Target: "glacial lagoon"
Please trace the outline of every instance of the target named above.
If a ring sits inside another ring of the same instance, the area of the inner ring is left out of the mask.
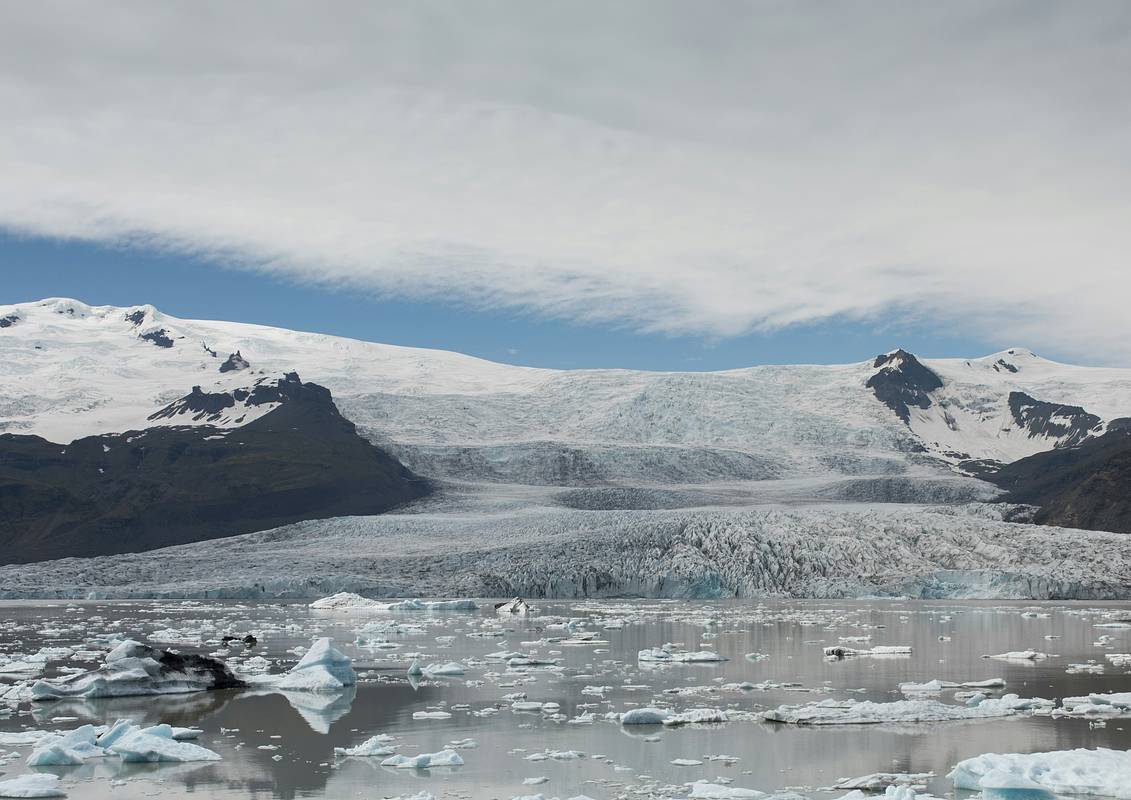
[[[527,796],[613,798],[688,797],[696,783],[771,793],[791,791],[805,798],[843,798],[845,780],[874,773],[932,774],[916,780],[921,795],[956,796],[948,774],[959,761],[986,753],[1021,753],[1102,747],[1131,749],[1131,718],[1108,708],[1068,716],[1062,699],[1131,690],[1131,629],[1131,604],[922,601],[727,601],[649,600],[533,601],[533,615],[497,615],[490,600],[471,611],[313,609],[307,604],[140,600],[113,602],[6,602],[0,610],[0,782],[31,772],[55,774],[69,798],[383,798],[428,795],[471,800]],[[357,671],[358,684],[335,692],[280,691],[268,683],[192,694],[30,701],[29,686],[99,666],[107,650],[126,638],[186,653],[212,654],[244,676],[286,673],[318,637],[329,637]],[[219,761],[141,764],[103,756],[70,766],[26,767],[38,735],[121,720],[200,729],[193,743],[219,754]],[[889,720],[866,724],[793,724],[765,720],[766,710],[831,701],[889,703],[923,700],[965,710],[979,693],[992,703],[1010,695],[1048,703],[1016,704],[1015,714],[950,721]],[[405,756],[453,750],[463,765],[416,769],[382,765],[384,758],[340,754],[378,734],[390,737],[390,749]],[[684,724],[623,724],[623,713],[652,707]],[[825,648],[848,648],[854,655],[826,657]],[[884,653],[886,647],[910,648],[910,654]],[[409,675],[414,660],[423,674]],[[990,687],[949,686],[990,682]]]

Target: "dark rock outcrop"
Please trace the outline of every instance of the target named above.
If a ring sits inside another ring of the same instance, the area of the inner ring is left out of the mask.
[[[209,425],[157,427],[120,434],[87,437],[63,446],[35,436],[0,434],[0,563],[21,563],[65,557],[132,552],[247,533],[299,521],[337,516],[378,514],[429,493],[430,484],[360,436],[352,423],[340,415],[325,387],[303,383],[293,373],[282,380],[262,384],[241,393],[245,403],[279,402],[278,407],[239,428],[219,428]],[[234,394],[194,391],[177,403],[206,410],[238,401]]]
[[[8,328],[19,322],[20,318],[18,315],[12,314],[10,315],[0,316],[0,328]]]
[[[1009,394],[1008,402],[1011,415],[1018,426],[1028,431],[1030,438],[1038,436],[1061,439],[1059,446],[1071,446],[1079,443],[1088,438],[1099,429],[1102,423],[1101,418],[1086,412],[1082,407],[1052,403],[1039,400],[1023,392],[1014,391]]]
[[[1080,445],[1043,452],[1003,466],[997,473],[983,477],[1009,492],[1003,499],[1008,502],[1032,504],[1041,507],[1034,519],[1037,523],[1077,528],[1131,533],[1131,426],[1114,425],[1104,436],[1086,440]]]
[[[878,399],[894,411],[904,423],[910,422],[910,407],[924,409],[929,408],[932,402],[929,393],[942,387],[943,383],[937,374],[925,366],[913,355],[899,348],[891,353],[878,356],[872,364],[878,371],[870,377],[866,383]]]
[[[251,364],[243,357],[238,349],[236,352],[229,354],[228,358],[220,365],[219,372],[224,373],[232,371],[237,371],[249,368]]]
[[[169,336],[168,332],[164,328],[141,335],[140,338],[157,346],[165,348],[172,348],[174,345],[174,340]]]

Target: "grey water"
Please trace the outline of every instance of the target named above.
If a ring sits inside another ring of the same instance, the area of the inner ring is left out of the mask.
[[[250,656],[267,657],[276,673],[290,668],[315,636],[331,636],[362,676],[357,687],[329,695],[248,689],[170,696],[27,703],[0,710],[0,731],[67,730],[84,723],[107,724],[120,718],[202,728],[198,743],[222,755],[222,762],[125,766],[109,758],[51,770],[63,778],[70,798],[381,798],[429,793],[438,798],[508,798],[539,793],[548,797],[681,797],[680,786],[703,779],[766,792],[789,788],[811,798],[838,798],[846,792],[828,789],[840,779],[876,772],[934,772],[928,789],[940,797],[954,794],[945,775],[958,760],[986,752],[1028,752],[1088,747],[1131,748],[1131,720],[1112,719],[1100,729],[1083,720],[1042,716],[960,722],[801,727],[733,719],[725,724],[680,727],[623,726],[603,715],[640,706],[709,707],[741,712],[826,699],[900,700],[899,683],[1004,678],[1007,692],[1052,699],[1095,692],[1131,691],[1131,674],[1104,661],[1105,652],[1131,652],[1131,629],[1094,627],[1131,612],[1130,604],[876,601],[627,601],[537,602],[538,615],[498,620],[488,602],[478,612],[414,613],[315,611],[302,604],[159,601],[0,603],[0,661],[48,646],[80,647],[121,635],[187,652],[222,654],[238,668]],[[434,752],[464,739],[463,767],[419,771],[380,767],[381,758],[335,757],[334,748],[355,745],[376,733],[397,736],[398,753]],[[638,651],[667,643],[684,650],[714,650],[727,661],[650,667],[637,659]],[[848,646],[911,645],[910,657],[825,659],[821,648],[857,637],[872,638]],[[425,663],[462,662],[466,675],[411,682],[405,669],[415,656]],[[557,667],[517,670],[482,657],[504,649],[559,660]],[[0,780],[22,774],[29,747],[0,746]],[[513,711],[509,694],[561,705],[559,715]],[[1054,656],[1036,662],[987,660],[983,655],[1027,649]],[[219,648],[220,636],[251,632],[259,643],[249,650]],[[383,634],[389,643],[363,647],[358,642],[383,638],[358,631],[392,619],[402,630]],[[579,760],[526,760],[544,750],[583,752]],[[562,623],[572,618],[573,629],[597,633],[594,641],[574,645]],[[1103,674],[1068,674],[1069,665],[1091,661],[1106,665]],[[44,677],[98,663],[50,662]],[[413,713],[447,710],[450,719],[413,719]],[[588,711],[596,716],[591,723],[570,722]],[[676,766],[675,758],[703,761],[697,766]]]

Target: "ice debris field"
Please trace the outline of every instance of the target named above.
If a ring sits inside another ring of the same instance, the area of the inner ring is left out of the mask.
[[[0,629],[0,797],[196,797],[541,798],[751,800],[865,800],[1131,798],[1131,610],[1115,604],[1048,604],[887,601],[674,602],[670,601],[378,600],[341,592],[309,604],[164,601],[5,604]]]

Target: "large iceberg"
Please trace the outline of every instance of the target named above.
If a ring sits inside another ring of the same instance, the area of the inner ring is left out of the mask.
[[[142,644],[133,640],[124,640],[107,654],[103,666],[95,670],[59,679],[36,681],[31,688],[31,697],[36,700],[56,699],[66,697],[83,697],[87,698],[186,693],[216,689],[244,687],[244,683],[222,662],[213,658],[197,655],[187,655]]]
[[[349,658],[333,647],[330,638],[324,637],[316,640],[295,667],[276,684],[279,689],[291,691],[309,691],[324,692],[337,691],[357,683],[357,677]]]
[[[1131,751],[1113,750],[1100,748],[1094,750],[1082,749],[1025,754],[985,754],[964,760],[958,763],[949,775],[956,789],[978,790],[1011,789],[1040,789],[1047,793],[1064,794],[1095,795],[1122,800],[1131,800]]]

